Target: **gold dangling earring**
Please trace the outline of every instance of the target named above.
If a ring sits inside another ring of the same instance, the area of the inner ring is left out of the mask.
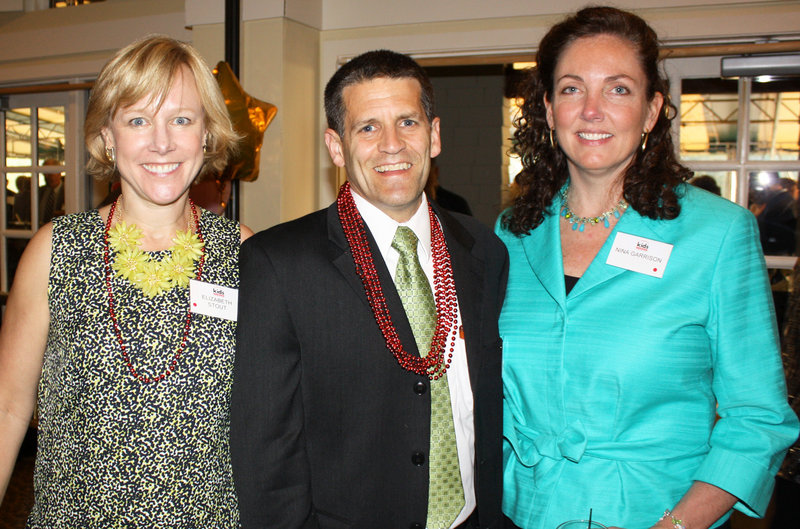
[[[112,163],[113,167],[113,173],[117,172],[116,160],[115,147],[111,147],[105,146],[105,153],[108,161]]]
[[[551,147],[555,149],[556,147],[556,141],[554,138],[554,130],[555,129],[551,128],[549,130],[549,138]]]
[[[646,148],[648,139],[649,137],[649,131],[645,131],[642,133],[641,150],[644,152]]]
[[[205,153],[206,155],[208,151],[207,147],[208,135],[207,133],[204,137],[204,141],[202,147],[204,155]]]

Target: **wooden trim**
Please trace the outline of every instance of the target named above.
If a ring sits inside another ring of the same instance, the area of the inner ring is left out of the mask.
[[[661,50],[661,58],[682,58],[731,55],[761,54],[800,52],[800,40],[792,40],[757,44],[753,43],[677,46],[664,46]],[[492,55],[472,55],[416,58],[416,60],[422,67],[443,66],[485,65],[492,64],[511,64],[517,62],[533,62],[535,58],[535,52],[520,52]]]
[[[794,52],[800,52],[800,40],[795,40],[791,41],[786,41],[763,43],[758,44],[750,43],[720,45],[692,46],[669,46],[663,47],[660,54],[662,58],[680,58],[731,55],[762,54],[770,54]]]
[[[535,59],[535,52],[529,53],[515,53],[492,55],[474,55],[454,56],[415,58],[415,61],[424,67],[461,66],[492,65],[497,65],[512,64],[518,62],[533,62]]]
[[[662,58],[682,58],[712,56],[800,52],[800,40],[785,41],[762,43],[748,43],[713,45],[669,46],[663,46],[660,53]],[[494,54],[480,54],[434,57],[420,57],[415,60],[423,67],[440,66],[511,64],[517,62],[533,62],[535,58],[535,52],[525,52]],[[80,83],[63,83],[30,85],[7,87],[0,87],[0,95],[7,95],[54,92],[91,89],[95,82],[84,82]]]
[[[661,58],[682,58],[729,55],[762,54],[800,52],[800,40],[790,40],[777,42],[676,46],[663,46],[660,53]],[[415,58],[422,67],[508,64],[519,62],[533,62],[535,58],[535,51],[525,52],[494,54],[477,54],[467,55]],[[80,83],[62,83],[30,85],[7,87],[0,87],[0,95],[7,95],[56,92],[91,89],[95,82],[84,82]]]
[[[64,83],[46,84],[30,85],[7,87],[0,87],[0,95],[12,95],[21,94],[42,93],[59,92],[66,91],[91,89],[95,82],[84,82],[82,83]]]

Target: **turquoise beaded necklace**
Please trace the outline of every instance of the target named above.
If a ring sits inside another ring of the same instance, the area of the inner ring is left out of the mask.
[[[569,187],[565,186],[560,193],[562,200],[562,204],[560,214],[568,221],[571,226],[572,230],[577,230],[583,232],[586,224],[592,225],[596,225],[602,222],[605,228],[610,228],[609,218],[613,215],[616,218],[620,218],[621,214],[627,209],[628,204],[622,197],[619,201],[613,208],[597,216],[583,217],[577,216],[569,209],[567,197]]]

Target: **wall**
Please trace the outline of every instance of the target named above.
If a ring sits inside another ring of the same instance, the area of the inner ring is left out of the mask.
[[[504,78],[501,72],[469,73],[470,68],[462,68],[461,74],[436,73],[437,68],[429,71],[434,88],[436,109],[441,121],[442,151],[436,161],[439,168],[439,185],[460,195],[467,200],[474,216],[491,228],[501,209],[501,191],[503,183],[503,92]]]
[[[12,12],[0,14],[0,84],[28,83],[79,78],[93,79],[101,67],[117,49],[148,33],[163,33],[182,40],[191,40],[191,33],[184,25],[184,0],[115,0],[107,2],[69,8],[29,12]]]
[[[509,0],[497,1],[475,0],[460,0],[456,2],[440,0],[405,0],[401,2],[382,1],[377,8],[375,0],[325,0],[323,10],[323,30],[352,28],[469,20],[550,15],[571,12],[591,3],[586,0],[561,0],[557,2],[539,2],[527,0]],[[668,6],[674,8],[690,8],[700,6],[730,6],[750,4],[771,4],[776,2],[741,0],[619,0],[611,2],[594,2],[612,4],[623,9],[644,10]]]
[[[488,55],[510,53],[534,53],[536,45],[550,26],[563,16],[552,12],[556,7],[565,13],[588,2],[565,0],[557,4],[511,0],[502,3],[470,1],[459,3],[459,11],[454,14],[448,2],[425,2],[425,8],[413,9],[425,0],[415,0],[401,6],[385,2],[378,8],[367,9],[363,0],[327,0],[324,4],[323,22],[328,27],[343,26],[321,32],[320,81],[322,87],[340,63],[364,51],[386,46],[419,59],[437,58],[455,58],[465,55]],[[800,2],[683,1],[649,1],[613,2],[620,7],[633,7],[652,24],[663,40],[668,43],[726,42],[749,37],[754,39],[782,35],[800,39]],[[317,180],[320,208],[335,198],[334,169],[320,145],[320,164]],[[414,16],[422,16],[429,20],[448,20],[422,23],[397,23],[414,20]],[[385,25],[365,26],[377,22],[378,15]],[[509,9],[520,16],[507,16]]]
[[[321,24],[320,0],[293,0],[287,8],[282,0],[245,0],[243,4],[242,47],[240,81],[250,95],[277,105],[279,114],[265,133],[259,180],[242,184],[241,219],[255,229],[261,229],[316,209],[317,129],[319,31],[307,24]],[[224,59],[223,1],[217,0],[108,0],[107,2],[71,8],[30,12],[12,10],[19,6],[7,2],[0,7],[13,11],[0,12],[0,85],[44,83],[54,81],[92,80],[103,65],[117,49],[148,33],[163,33],[193,43],[211,66]],[[68,169],[67,174],[82,174],[80,162]],[[69,209],[76,210],[83,203],[76,197]],[[287,11],[293,18],[283,17]]]
[[[246,21],[243,30],[244,54],[242,58],[242,86],[253,96],[278,106],[278,113],[265,133],[261,156],[260,176],[256,182],[241,182],[241,220],[255,230],[260,230],[283,221],[290,220],[316,209],[317,198],[314,177],[317,164],[316,151],[317,138],[314,132],[317,128],[316,114],[318,75],[318,38],[315,30],[286,18]]]
[[[0,3],[0,85],[25,85],[55,82],[80,82],[94,79],[101,68],[116,50],[145,34],[153,32],[166,34],[181,40],[191,40],[191,32],[184,27],[184,0],[110,0],[104,3],[53,10],[22,11],[20,6]],[[85,91],[72,91],[67,93],[69,103],[66,107],[68,138],[65,153],[65,210],[70,213],[95,204],[105,195],[107,188],[98,184],[85,174],[81,119],[75,120],[69,116],[85,116]]]
[[[288,6],[273,0],[258,2],[245,0],[242,4],[242,47],[240,59],[240,81],[247,94],[278,106],[278,113],[264,134],[259,177],[255,182],[240,182],[240,220],[256,231],[316,210],[318,201],[316,179],[318,163],[319,122],[317,114],[319,77],[319,31],[297,19],[319,23],[317,0],[290,1]],[[187,21],[193,22],[193,43],[213,65],[224,57],[224,14],[219,3],[212,0],[187,0]],[[293,18],[281,15],[288,12],[299,13]]]
[[[242,0],[243,44],[240,79],[249,94],[279,106],[278,115],[265,134],[260,177],[256,182],[243,184],[242,220],[257,230],[329,204],[336,195],[336,174],[321,139],[324,128],[321,95],[325,83],[342,61],[370,48],[388,47],[421,58],[496,54],[510,52],[532,53],[545,30],[564,13],[587,3],[583,0],[553,2],[464,0],[456,3],[439,0],[408,0],[404,2],[376,0]],[[0,12],[0,85],[93,78],[104,62],[117,49],[145,33],[158,32],[193,42],[212,65],[223,57],[223,0],[109,0],[100,4],[37,12]],[[621,7],[637,8],[668,43],[780,35],[800,36],[800,1],[693,0],[640,0],[614,2]],[[0,9],[17,9],[18,2],[2,0]]]
[[[247,42],[244,53],[253,55],[251,66],[243,65],[242,77],[246,91],[279,107],[278,116],[266,133],[259,181],[243,184],[242,221],[257,229],[328,205],[335,198],[338,178],[321,138],[325,127],[321,95],[327,81],[342,61],[369,49],[388,47],[421,58],[525,52],[532,54],[539,39],[562,14],[586,4],[586,0],[564,0],[554,3],[507,0],[500,2],[464,0],[456,4],[440,0],[410,0],[403,2],[364,0],[242,0],[242,14],[246,25],[265,33]],[[797,34],[800,23],[800,5],[796,2],[729,0],[642,0],[614,2],[621,7],[634,8],[652,22],[663,38],[671,42],[701,39],[723,39],[745,35]],[[198,31],[204,25],[222,22],[223,13],[220,0],[186,0],[187,23],[194,26],[196,45],[202,40]],[[303,88],[303,83],[313,76],[317,82],[313,91]],[[303,45],[306,37],[312,39],[317,52]],[[317,63],[316,72],[305,71]],[[445,143],[443,161],[449,149]],[[313,174],[306,173],[309,163]]]

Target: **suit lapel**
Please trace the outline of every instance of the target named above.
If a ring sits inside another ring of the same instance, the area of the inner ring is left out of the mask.
[[[564,310],[566,303],[566,294],[564,282],[563,259],[560,241],[560,215],[556,214],[546,214],[543,223],[522,239],[522,246],[530,267],[552,299]],[[659,240],[663,240],[661,227],[662,223],[642,216],[630,207],[621,218],[609,235],[606,241],[589,267],[570,293],[570,298],[574,298],[595,287],[627,271],[621,268],[605,264],[617,233],[622,232]],[[561,206],[561,196],[557,195],[553,203],[551,211],[558,212]]]
[[[345,236],[338,214],[337,204],[335,201],[327,210],[327,217],[328,237],[332,244],[331,255],[331,261],[351,287],[356,293],[358,297],[364,304],[369,305],[363,285],[360,278],[356,272],[354,262],[349,248],[349,244]],[[371,239],[371,235],[367,229],[369,239]],[[375,245],[371,241],[371,248]],[[381,263],[383,259],[378,259]]]
[[[609,235],[606,241],[589,267],[570,293],[570,297],[576,297],[596,286],[624,273],[635,273],[605,263],[611,251],[616,235],[620,232],[657,240],[662,240],[661,230],[658,230],[659,222],[642,216],[632,208],[628,208]]]
[[[522,246],[528,263],[544,288],[556,303],[563,309],[565,305],[566,292],[564,282],[563,260],[560,241],[559,222],[559,214],[546,214],[542,224],[522,238]],[[556,203],[552,206],[557,212],[561,203]]]
[[[392,321],[403,346],[411,354],[418,354],[412,331],[390,273],[384,261],[369,229],[365,226],[367,236],[375,267]],[[372,316],[372,311],[363,285],[360,277],[356,271],[352,255],[340,221],[336,201],[328,208],[327,215],[328,237],[332,244],[331,261],[351,287]]]
[[[485,270],[485,264],[473,255],[472,251],[475,241],[471,234],[466,231],[460,223],[447,212],[433,204],[434,210],[441,223],[451,261],[464,334],[467,341],[466,349],[471,385],[476,388],[480,367],[480,346],[479,337],[484,335],[481,328],[484,323],[481,318],[480,310],[484,305],[484,294],[483,290]]]

